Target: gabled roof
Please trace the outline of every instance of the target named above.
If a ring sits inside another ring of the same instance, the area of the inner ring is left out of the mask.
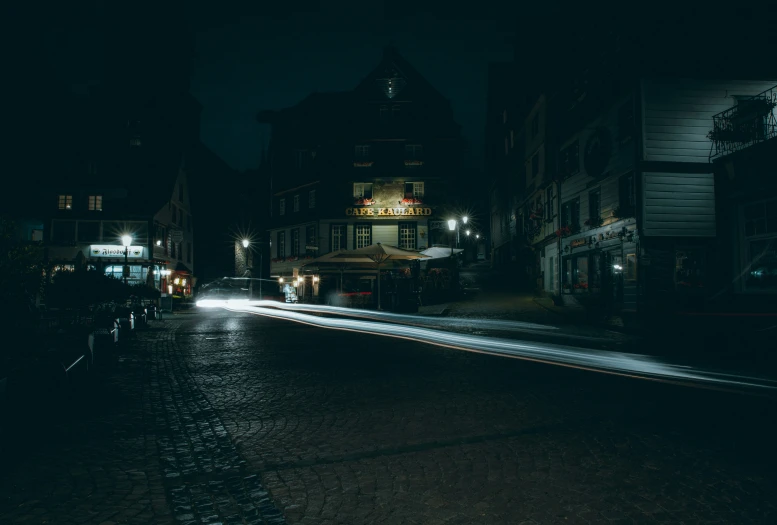
[[[354,90],[356,94],[369,99],[384,99],[388,101],[401,98],[426,99],[430,102],[436,102],[450,106],[449,101],[436,89],[392,46],[387,46],[384,50],[381,62],[364,79]]]

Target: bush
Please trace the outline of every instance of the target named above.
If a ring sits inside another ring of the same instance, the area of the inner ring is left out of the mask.
[[[55,275],[47,291],[47,302],[52,307],[77,309],[108,302],[125,302],[133,293],[133,287],[125,285],[122,280],[107,276],[97,271],[78,270],[73,272],[62,272]]]

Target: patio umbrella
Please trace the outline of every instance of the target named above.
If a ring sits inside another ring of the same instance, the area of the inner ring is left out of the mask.
[[[350,257],[348,250],[337,250],[316,258],[305,264],[301,268],[315,267],[319,268],[333,266],[340,271],[340,291],[342,294],[343,288],[343,274],[346,268],[363,266],[369,264],[369,260],[363,256]]]
[[[454,249],[442,247],[433,247],[422,251],[421,253],[428,256],[433,259],[444,258],[449,258],[453,252],[453,254],[457,254],[463,251],[463,249]]]
[[[378,275],[378,285],[377,289],[378,297],[378,309],[381,309],[380,278],[380,268],[382,264],[388,260],[412,260],[429,258],[430,257],[419,252],[408,250],[380,243],[377,243],[366,247],[341,253],[332,257],[332,260],[343,259],[365,258],[370,260],[376,264]]]

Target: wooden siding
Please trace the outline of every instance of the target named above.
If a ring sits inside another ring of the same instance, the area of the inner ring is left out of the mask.
[[[707,163],[712,142],[706,137],[713,127],[713,115],[737,105],[734,96],[749,96],[758,94],[774,86],[777,81],[729,81],[674,79],[656,79],[642,81],[643,102],[644,160],[649,161],[682,162]]]
[[[712,237],[716,236],[714,177],[713,173],[703,174],[647,172],[642,174],[643,190],[642,194],[643,216],[643,235],[654,236],[685,237],[689,236],[704,237]]]

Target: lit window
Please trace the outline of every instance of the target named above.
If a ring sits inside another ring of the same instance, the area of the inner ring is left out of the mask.
[[[405,198],[411,198],[409,197],[418,198],[423,197],[425,188],[424,182],[406,182],[405,185]]]
[[[295,212],[299,212],[299,208],[300,202],[299,195],[294,195],[293,200],[293,211]]]
[[[88,198],[88,211],[102,211],[102,195],[90,195]]]
[[[357,249],[366,247],[371,245],[371,225],[356,225],[355,229],[356,241],[356,247]]]
[[[72,195],[58,195],[58,209],[63,210],[72,210]]]
[[[372,183],[354,183],[353,188],[353,198],[359,198],[372,199]]]
[[[316,202],[316,191],[312,189],[309,193],[308,200],[309,208],[315,208]]]

